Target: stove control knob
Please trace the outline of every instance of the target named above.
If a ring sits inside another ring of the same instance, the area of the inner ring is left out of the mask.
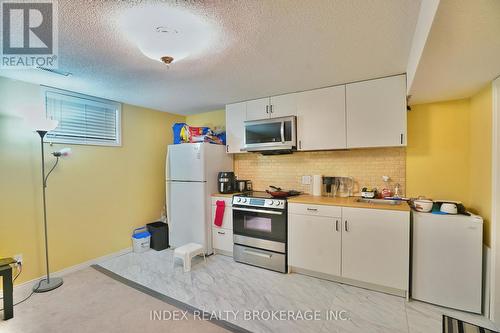
[[[271,207],[273,204],[273,200],[269,200],[268,203]]]
[[[243,198],[242,202],[245,203],[247,202],[247,199],[245,198]]]
[[[237,202],[241,202],[241,198],[237,198]]]

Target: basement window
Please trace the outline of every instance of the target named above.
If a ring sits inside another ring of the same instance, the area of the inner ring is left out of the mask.
[[[43,87],[43,91],[46,113],[47,118],[58,120],[59,123],[56,129],[49,132],[45,137],[46,142],[89,145],[121,146],[121,103],[116,102],[85,95],[48,87]]]

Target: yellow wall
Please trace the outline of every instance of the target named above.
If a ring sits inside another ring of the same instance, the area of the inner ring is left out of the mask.
[[[490,246],[491,187],[492,91],[490,84],[472,97],[467,99],[419,105],[414,105],[408,115],[408,140],[406,170],[407,194],[412,197],[422,195],[435,199],[461,200],[468,209],[484,218],[484,243]]]
[[[412,111],[408,113],[408,135],[407,158],[407,195],[411,197],[422,195],[435,199],[445,199],[462,201],[467,205],[469,193],[469,139],[470,103],[469,99],[460,100],[412,106]]]
[[[186,116],[186,124],[193,126],[204,126],[209,127],[213,129],[217,128],[221,128],[225,129],[225,110],[223,109],[221,110],[217,110],[198,114]]]
[[[122,115],[122,147],[108,147],[58,144],[53,146],[46,144],[48,166],[53,160],[49,152],[71,145],[74,154],[61,162],[49,179],[47,190],[51,271],[57,271],[131,246],[130,237],[132,229],[158,218],[164,205],[165,189],[164,170],[167,145],[172,142],[172,122],[185,122],[185,117],[123,104]],[[27,101],[33,105],[40,102],[40,88],[35,85],[0,78],[0,258],[22,253],[24,257],[24,271],[16,282],[31,280],[44,274],[44,260],[39,139],[16,113],[16,108]]]

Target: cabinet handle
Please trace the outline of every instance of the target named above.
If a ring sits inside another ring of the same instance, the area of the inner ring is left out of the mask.
[[[223,235],[225,235],[225,232],[222,232],[218,231],[218,234]]]
[[[302,149],[301,139],[300,141],[299,139],[299,149]]]
[[[337,219],[336,221],[335,229],[338,233],[339,229],[339,222]]]
[[[350,231],[348,229],[348,222],[346,219],[344,222],[344,228],[346,232]]]
[[[270,113],[273,113],[273,106],[271,103],[270,108]]]
[[[319,209],[311,208],[307,208],[308,211],[316,211]]]
[[[226,151],[228,154],[229,150],[229,145],[226,145]]]
[[[266,113],[269,114],[269,105],[266,105]]]
[[[400,135],[400,142],[402,146],[403,144],[403,143],[404,139],[403,141],[404,137],[402,133]]]
[[[265,258],[270,259],[272,258],[272,254],[261,253],[259,252],[253,251],[248,249],[244,249],[244,252],[251,255]]]

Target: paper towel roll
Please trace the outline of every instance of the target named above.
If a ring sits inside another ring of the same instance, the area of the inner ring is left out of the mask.
[[[315,196],[321,196],[322,188],[322,176],[320,175],[313,175],[312,190],[312,195]]]

